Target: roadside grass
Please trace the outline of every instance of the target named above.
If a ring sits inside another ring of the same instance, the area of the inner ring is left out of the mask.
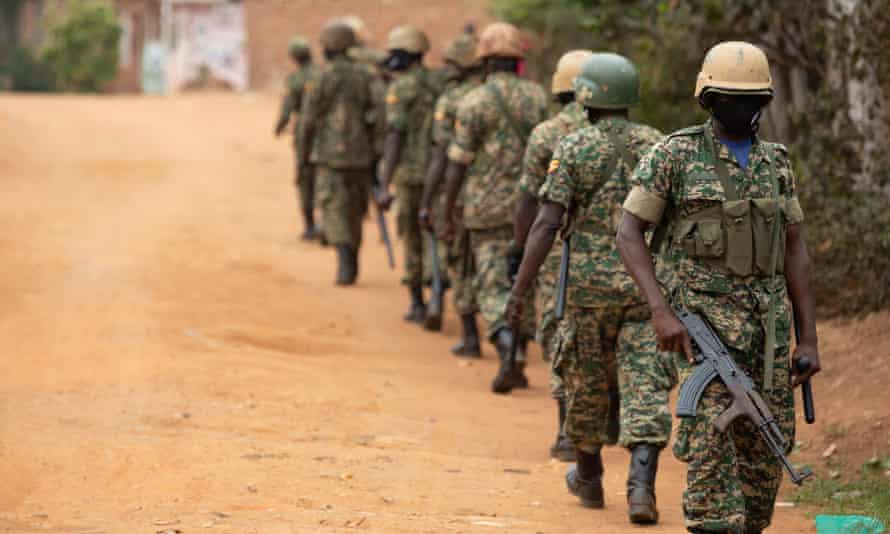
[[[823,479],[817,479],[807,483],[793,494],[793,501],[798,504],[808,505],[817,509],[818,513],[843,515],[852,514],[868,516],[879,520],[890,529],[890,479],[881,468],[890,461],[886,460],[867,463],[858,479],[850,481]]]

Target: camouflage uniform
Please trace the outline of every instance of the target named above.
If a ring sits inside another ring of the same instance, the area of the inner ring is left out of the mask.
[[[567,105],[554,117],[536,126],[530,135],[523,160],[523,171],[519,186],[519,190],[536,198],[541,187],[545,181],[553,153],[562,137],[589,124],[585,109],[578,102],[572,102]],[[539,274],[537,281],[538,298],[543,307],[541,318],[536,337],[543,350],[544,359],[552,362],[552,343],[557,324],[554,317],[556,288],[561,254],[561,243],[558,239]],[[551,369],[551,393],[555,399],[564,397],[563,386],[558,374]]]
[[[464,273],[464,268],[468,259],[466,252],[468,244],[466,233],[461,223],[456,229],[456,237],[447,256],[447,264],[449,269],[455,309],[462,316],[476,313],[478,309],[475,292],[471,280],[470,273]],[[447,147],[452,140],[456,119],[458,102],[467,94],[482,83],[481,76],[474,76],[445,91],[437,100],[434,113],[433,140],[435,145]],[[456,211],[463,213],[462,199],[458,199]],[[441,216],[436,218],[441,221]]]
[[[308,63],[290,74],[286,81],[286,91],[279,114],[278,125],[283,129],[290,120],[291,114],[299,114],[306,85],[309,80],[318,73],[318,69],[313,63]],[[304,214],[310,211],[314,208],[314,189],[311,181],[300,179],[299,172],[300,161],[296,157],[298,151],[296,146],[297,138],[298,124],[295,124],[293,137],[295,156],[295,185],[297,189],[301,208]]]
[[[607,117],[564,138],[554,154],[547,179],[540,192],[541,201],[561,204],[570,213],[566,223],[571,235],[571,257],[566,316],[558,327],[554,367],[565,383],[567,406],[565,433],[582,452],[595,455],[606,441],[607,419],[609,406],[608,387],[616,382],[616,355],[619,349],[633,352],[617,354],[618,361],[626,365],[635,359],[637,350],[651,354],[654,335],[634,338],[645,330],[648,311],[630,276],[625,271],[614,243],[615,228],[621,212],[620,206],[629,189],[629,178],[632,171],[611,140],[623,138],[627,153],[633,159],[638,159],[663,136],[657,130],[616,117]],[[658,425],[661,432],[670,435],[670,416],[660,421]],[[622,398],[635,396],[636,392],[622,390]],[[666,398],[660,410],[666,411]]]
[[[349,245],[356,249],[360,246],[362,237],[361,224],[367,208],[373,176],[373,167],[379,158],[383,129],[382,88],[365,67],[343,56],[338,56],[322,68],[308,86],[303,100],[297,142],[301,161],[308,161],[316,166],[317,178],[322,185],[319,198],[324,218],[324,232],[327,242],[334,245]]]
[[[427,246],[417,218],[422,196],[424,178],[432,145],[433,108],[444,83],[441,76],[435,74],[422,65],[417,65],[402,74],[389,86],[386,98],[386,123],[388,129],[402,132],[405,136],[401,160],[395,171],[393,181],[397,188],[398,215],[397,220],[399,234],[404,241],[405,273],[402,282],[410,287],[421,285],[424,280],[424,257]]]
[[[679,131],[657,145],[639,164],[633,178],[634,186],[623,206],[625,210],[652,224],[668,224],[670,239],[668,252],[672,274],[667,290],[673,308],[690,310],[707,318],[729,349],[736,363],[752,377],[789,444],[794,443],[794,412],[789,358],[790,323],[785,276],[737,276],[723,264],[699,256],[694,244],[702,241],[703,224],[689,227],[687,217],[721,205],[726,197],[722,183],[716,176],[713,151],[709,148],[708,137],[714,140],[711,123]],[[721,381],[715,379],[704,392],[697,417],[681,420],[673,453],[688,465],[684,506],[687,528],[707,531],[760,532],[770,524],[776,495],[782,478],[782,467],[747,420],[739,419],[723,434],[713,426],[714,419],[728,407],[732,398]],[[788,225],[802,222],[803,214],[796,196],[795,181],[784,146],[760,141],[755,138],[747,169],[743,169],[722,143],[714,144],[740,199],[762,199],[778,194],[786,200],[784,220]],[[764,362],[765,329],[771,292],[776,295],[777,310],[774,384],[770,392],[764,390]],[[693,368],[679,355],[677,361],[682,381],[689,377]],[[668,202],[672,207],[666,214],[664,210]]]
[[[485,83],[469,92],[459,103],[454,138],[448,150],[449,159],[468,166],[463,194],[464,206],[464,224],[469,229],[475,274],[474,283],[481,313],[487,324],[489,337],[507,325],[504,313],[511,289],[506,260],[512,238],[512,224],[518,196],[518,184],[528,132],[546,117],[548,96],[541,86],[506,72],[496,72],[489,75]],[[529,294],[526,314],[518,335],[527,339],[534,335],[533,295]],[[507,114],[501,112],[504,107]]]

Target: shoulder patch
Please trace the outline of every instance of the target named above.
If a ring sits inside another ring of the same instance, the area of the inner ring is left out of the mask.
[[[560,166],[560,161],[557,159],[552,159],[548,168],[548,174],[552,173],[558,170]]]
[[[437,121],[441,121],[445,119],[446,115],[444,111],[442,110],[436,110],[434,114],[434,119]]]
[[[387,94],[386,99],[386,103],[391,105],[396,104],[400,101],[398,97],[395,93],[394,91],[389,91]]]

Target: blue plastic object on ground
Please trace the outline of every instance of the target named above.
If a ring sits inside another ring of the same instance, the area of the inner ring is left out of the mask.
[[[816,526],[818,534],[879,534],[885,532],[885,528],[882,522],[873,518],[863,516],[841,515],[816,515]]]

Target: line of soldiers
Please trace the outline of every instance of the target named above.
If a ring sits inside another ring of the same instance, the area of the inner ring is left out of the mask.
[[[696,362],[691,340],[674,310],[696,311],[712,324],[740,367],[755,380],[788,443],[794,443],[793,387],[820,370],[807,255],[801,232],[803,216],[786,147],[757,137],[760,114],[773,96],[767,56],[748,42],[722,42],[707,52],[694,94],[711,119],[669,135],[629,119],[629,110],[640,102],[640,80],[635,64],[621,55],[583,50],[568,51],[557,64],[550,91],[518,75],[527,50],[518,30],[508,23],[491,23],[478,37],[465,31],[445,48],[446,68],[436,72],[423,65],[430,41],[420,29],[404,25],[389,32],[385,56],[362,48],[360,23],[340,18],[321,31],[326,66],[312,68],[306,41],[294,40],[290,51],[302,68],[291,77],[277,132],[283,131],[292,112],[299,111],[296,139],[300,191],[308,239],[319,233],[312,217],[312,182],[323,213],[323,238],[338,250],[338,285],[356,283],[362,220],[372,195],[380,211],[396,206],[411,304],[405,319],[435,331],[441,328],[442,292],[450,285],[462,326],[462,340],[451,352],[460,357],[482,357],[476,315],[480,312],[500,362],[491,390],[501,394],[529,386],[524,371],[528,341],[537,339],[551,365],[551,391],[558,404],[559,430],[550,455],[575,464],[566,472],[567,489],[589,508],[604,507],[602,446],[618,443],[630,451],[627,496],[629,521],[643,525],[658,522],[655,487],[659,456],[671,436],[670,391],[690,375]],[[689,465],[683,507],[689,532],[760,533],[770,524],[782,471],[750,423],[739,419],[723,434],[713,424],[732,399],[722,382],[714,381],[706,389],[696,417],[680,421],[673,454]],[[448,265],[447,282],[437,284],[430,303],[424,302],[424,291],[438,265]],[[806,353],[813,363],[808,371],[796,372],[791,362]],[[791,315],[800,337],[793,356],[790,349]],[[548,106],[555,102],[561,109],[548,119]],[[542,314],[536,323],[535,291]]]

